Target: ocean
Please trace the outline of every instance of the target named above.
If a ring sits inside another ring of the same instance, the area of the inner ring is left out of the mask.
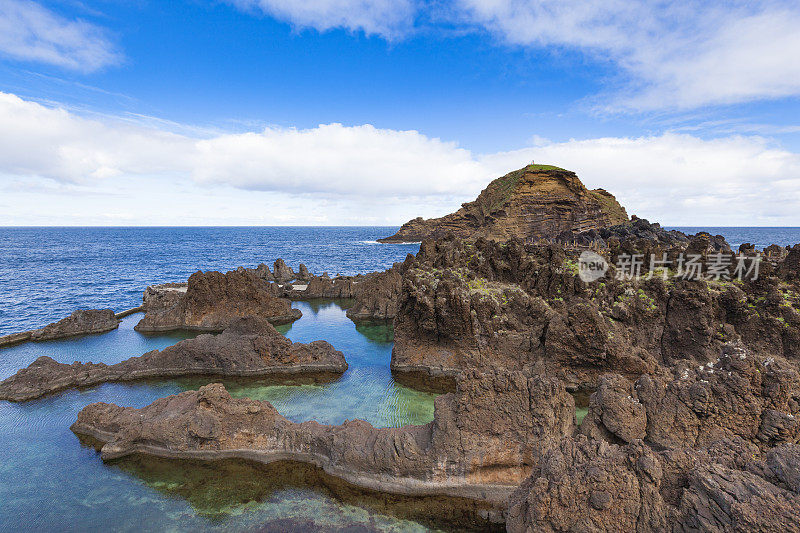
[[[354,274],[386,269],[419,249],[415,244],[378,244],[375,239],[393,234],[397,227],[319,227],[115,228],[71,227],[67,228],[0,228],[0,335],[39,327],[59,319],[80,308],[112,308],[117,312],[140,305],[143,291],[147,285],[171,281],[184,281],[196,270],[232,270],[239,266],[254,267],[263,261],[271,267],[275,259],[282,258],[295,270],[302,261],[313,274]]]

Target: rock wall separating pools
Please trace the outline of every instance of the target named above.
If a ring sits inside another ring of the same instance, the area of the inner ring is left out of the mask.
[[[165,398],[139,410],[102,403],[89,405],[80,412],[72,430],[104,442],[100,454],[105,461],[136,453],[184,459],[247,459],[266,463],[289,460],[315,464],[329,474],[366,489],[411,496],[440,495],[480,501],[494,521],[502,520],[507,498],[550,448],[575,431],[575,409],[573,399],[556,379],[516,372],[465,372],[459,380],[457,392],[436,398],[434,420],[426,425],[379,429],[357,419],[335,427],[314,422],[292,423],[280,415],[270,403],[230,397],[222,385],[216,384]]]
[[[248,317],[235,320],[224,332],[218,335],[204,334],[192,339],[185,340],[159,351],[155,350],[138,357],[134,357],[113,365],[76,362],[72,364],[59,363],[46,356],[40,357],[29,366],[0,383],[0,400],[26,401],[69,388],[93,386],[100,383],[186,376],[259,377],[283,378],[304,375],[311,376],[340,375],[348,368],[343,354],[324,341],[315,341],[307,344],[294,343],[276,331],[274,327],[263,318]]]
[[[352,305],[346,310],[347,317],[354,321],[390,321],[394,319],[402,286],[402,277],[408,266],[414,259],[410,254],[404,262],[395,264],[385,271],[353,276],[337,276],[332,278],[325,274],[318,276],[309,275],[301,291],[293,287],[286,292],[287,297],[296,300],[306,300],[322,298],[343,299],[353,300]]]
[[[46,341],[78,336],[103,333],[116,329],[121,321],[111,309],[97,309],[95,310],[76,310],[70,316],[39,329],[16,333],[0,337],[0,347],[16,344],[28,341]]]

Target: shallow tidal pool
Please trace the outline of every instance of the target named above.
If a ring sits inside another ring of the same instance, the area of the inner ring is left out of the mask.
[[[156,399],[219,380],[186,379],[124,384],[109,384],[82,390],[72,390],[21,404],[0,402],[0,521],[0,531],[27,530],[133,531],[232,530],[301,531],[309,529],[338,530],[343,527],[358,531],[426,531],[431,526],[403,518],[414,505],[399,498],[362,494],[325,476],[316,469],[292,463],[268,466],[238,462],[187,462],[162,460],[135,456],[105,465],[93,447],[82,444],[69,429],[81,408],[97,400],[141,408]],[[358,417],[382,428],[431,422],[435,395],[409,389],[394,382],[389,371],[392,342],[391,327],[381,324],[356,326],[336,301],[294,302],[304,317],[280,330],[294,341],[326,340],[344,353],[350,368],[340,379],[324,384],[275,385],[256,381],[223,381],[234,396],[270,401],[283,415],[294,421],[314,420],[334,424]],[[102,335],[42,343],[29,343],[0,350],[0,379],[4,379],[44,354],[62,362],[85,361],[112,363],[178,342],[192,334],[145,336],[132,330],[142,314],[126,317],[119,329]]]

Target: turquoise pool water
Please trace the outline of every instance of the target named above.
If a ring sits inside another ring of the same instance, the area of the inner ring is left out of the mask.
[[[287,464],[271,467],[239,463],[188,463],[135,457],[108,465],[101,462],[95,449],[82,445],[68,429],[82,406],[99,401],[142,407],[161,397],[209,382],[199,380],[109,384],[80,391],[73,390],[22,404],[0,402],[0,526],[0,530],[160,531],[251,530],[284,531],[324,528],[354,527],[356,531],[425,531],[428,527],[404,518],[403,503],[395,499],[357,494],[303,466]],[[355,326],[336,302],[296,302],[304,317],[283,331],[293,341],[327,340],[344,353],[351,368],[333,383],[317,385],[278,386],[255,382],[227,382],[232,394],[271,401],[282,414],[295,421],[314,419],[324,423],[340,423],[346,419],[361,418],[381,427],[432,421],[434,396],[395,384],[390,375],[391,331],[386,325]],[[149,337],[132,330],[141,315],[133,315],[125,319],[118,330],[103,335],[43,343],[29,343],[0,350],[0,378],[5,378],[43,354],[62,362],[89,361],[112,363],[173,344],[191,334]]]

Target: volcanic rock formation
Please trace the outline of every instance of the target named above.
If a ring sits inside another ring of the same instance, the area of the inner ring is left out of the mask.
[[[267,402],[231,398],[222,385],[216,384],[158,400],[141,410],[97,402],[81,410],[72,431],[103,441],[102,458],[107,460],[138,452],[162,457],[211,459],[236,457],[265,462],[293,460],[320,465],[327,473],[364,488],[409,495],[438,494],[484,501],[498,519],[509,495],[545,452],[575,430],[574,401],[556,379],[515,372],[466,372],[460,377],[457,392],[436,398],[434,421],[426,425],[379,429],[362,420],[349,421],[335,427],[311,421],[298,424],[285,419]]]
[[[156,306],[152,308],[146,308],[146,315],[134,328],[141,332],[153,332],[183,329],[206,331],[222,331],[236,318],[247,316],[255,316],[265,318],[274,324],[282,324],[297,320],[301,315],[301,311],[292,308],[288,300],[280,297],[281,289],[276,285],[268,282],[247,271],[232,271],[225,274],[215,271],[197,272],[190,276],[185,294],[181,295],[171,307]]]
[[[479,237],[504,241],[514,237],[529,241],[554,238],[565,231],[576,233],[621,224],[628,221],[627,213],[611,194],[602,189],[588,190],[573,172],[547,165],[529,165],[493,181],[483,190],[475,201],[463,204],[459,210],[441,218],[425,220],[417,218],[404,224],[396,234],[379,240],[386,243],[407,242],[419,242],[426,239],[443,237],[451,233],[460,238],[473,240]]]
[[[144,292],[142,302],[142,309],[146,312],[154,313],[166,310],[176,305],[182,299],[186,292],[188,287],[188,283],[165,283],[146,287]]]
[[[800,362],[800,287],[782,263],[763,262],[758,280],[685,280],[674,277],[663,279],[661,275],[636,279],[616,279],[615,257],[625,250],[672,257],[688,249],[713,250],[707,235],[700,235],[677,247],[663,246],[656,242],[633,239],[613,243],[605,252],[610,263],[607,276],[593,283],[582,282],[578,275],[577,253],[559,245],[526,245],[519,241],[501,243],[480,239],[471,243],[452,238],[424,242],[415,261],[406,267],[394,325],[395,339],[391,368],[399,377],[403,374],[453,378],[464,368],[539,368],[563,379],[570,388],[593,390],[601,373],[613,371],[635,380],[640,374],[652,374],[683,359],[699,364],[717,360],[724,344],[739,341],[756,356],[782,356],[795,363]]]
[[[212,376],[285,377],[303,375],[342,374],[347,368],[344,356],[325,341],[315,341],[308,344],[294,343],[276,331],[274,327],[263,318],[248,317],[237,319],[220,335],[205,334],[183,341],[159,351],[155,350],[138,357],[134,357],[113,365],[76,362],[72,364],[59,363],[46,356],[40,357],[29,366],[0,383],[0,400],[24,401],[69,388],[91,386],[106,382],[127,381],[149,378],[168,378],[180,376]]]
[[[96,310],[76,310],[70,316],[32,332],[31,339],[35,341],[51,340],[73,336],[102,333],[116,329],[121,321],[115,317],[114,311],[110,309],[100,309]]]
[[[739,439],[723,439],[701,449],[683,448],[658,452],[641,441],[620,445],[579,437],[566,439],[548,453],[509,500],[507,527],[509,532],[603,531],[674,532],[797,532],[800,528],[800,494],[790,485],[791,475],[782,465],[792,464],[800,450],[796,444],[775,448],[763,455]]]
[[[77,336],[104,333],[117,328],[122,320],[117,319],[113,310],[109,309],[94,309],[90,310],[76,310],[69,316],[39,329],[10,334],[0,337],[0,347],[28,341],[45,341]]]
[[[376,320],[381,321],[392,320],[395,316],[397,303],[401,290],[402,275],[415,258],[409,254],[404,262],[394,264],[389,270],[353,276],[337,276],[332,278],[325,274],[321,276],[313,276],[308,273],[308,283],[304,290],[291,290],[286,294],[290,298],[296,300],[307,300],[320,298],[353,299],[352,305],[346,311],[347,316],[355,321],[369,321]]]
[[[705,446],[719,439],[738,437],[761,448],[796,442],[800,437],[800,377],[795,366],[780,358],[754,356],[739,345],[724,346],[721,358],[697,367],[685,361],[656,374],[642,376],[633,383],[619,375],[608,374],[601,377],[598,389],[591,397],[589,411],[581,426],[581,433],[619,443],[628,443],[641,439],[660,448],[694,447]]]

